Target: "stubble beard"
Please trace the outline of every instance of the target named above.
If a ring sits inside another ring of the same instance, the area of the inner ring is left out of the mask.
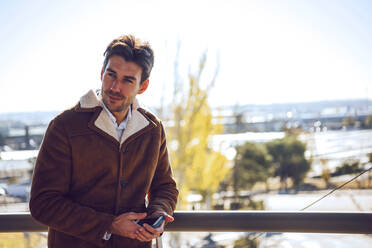
[[[110,103],[109,96],[107,95],[112,95],[117,97],[121,97],[123,101],[124,100],[126,99],[125,96],[122,95],[118,93],[115,93],[110,90],[104,90],[106,91],[101,91],[103,92],[105,96],[102,97],[102,100],[107,108],[113,113],[118,113],[122,112],[122,111],[130,106],[130,104],[125,102],[125,101],[119,106],[118,106],[115,108],[114,109]]]

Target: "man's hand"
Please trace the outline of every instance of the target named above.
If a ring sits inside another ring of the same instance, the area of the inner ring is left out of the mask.
[[[146,217],[147,213],[137,213],[129,212],[120,215],[116,217],[111,226],[111,233],[122,236],[127,237],[134,239],[137,238],[136,231],[141,228],[139,225],[134,222],[134,220],[142,219]]]
[[[154,212],[150,217],[164,216],[165,217],[165,221],[164,220],[160,227],[156,228],[154,228],[146,223],[136,231],[136,238],[141,241],[143,242],[150,241],[153,239],[158,238],[164,231],[164,229],[165,223],[172,222],[174,221],[174,218],[166,213],[167,212]]]

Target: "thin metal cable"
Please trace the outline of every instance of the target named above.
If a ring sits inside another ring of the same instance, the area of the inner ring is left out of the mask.
[[[347,184],[353,181],[360,176],[369,171],[372,169],[372,167],[371,167],[368,169],[363,171],[359,174],[343,184],[335,188],[328,193],[312,203],[300,210],[301,211],[305,210],[321,200],[328,196],[337,190],[340,189]]]
[[[372,167],[370,167],[370,168],[363,171],[359,174],[348,181],[337,187],[332,190],[320,198],[298,211],[302,211],[312,206],[326,197],[335,192],[335,191],[340,189],[349,183],[353,181],[360,176],[369,171],[372,169]],[[260,237],[264,234],[266,234],[266,232],[264,232],[257,235],[257,236],[252,239],[252,241],[254,241]]]

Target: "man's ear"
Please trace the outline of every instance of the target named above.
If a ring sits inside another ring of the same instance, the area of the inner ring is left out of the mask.
[[[140,90],[139,88],[138,94],[141,94],[146,91],[147,88],[149,84],[149,79],[146,79],[148,80],[143,81],[140,86]]]
[[[105,69],[106,68],[102,67],[101,72],[101,82],[103,78],[103,76]]]

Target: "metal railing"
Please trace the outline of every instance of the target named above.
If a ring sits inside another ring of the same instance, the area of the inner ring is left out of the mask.
[[[174,213],[175,221],[166,225],[166,231],[173,232],[289,232],[312,233],[327,233],[372,234],[372,212],[287,212],[265,211],[177,211]],[[0,232],[43,232],[47,231],[47,227],[33,220],[29,213],[0,213]]]

